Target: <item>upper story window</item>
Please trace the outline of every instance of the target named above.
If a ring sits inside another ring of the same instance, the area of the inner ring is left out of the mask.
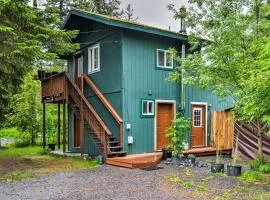
[[[91,73],[99,72],[100,70],[100,46],[99,44],[88,48],[88,71],[89,75]]]
[[[173,55],[170,51],[166,50],[157,49],[157,67],[162,68],[169,69],[173,69]]]

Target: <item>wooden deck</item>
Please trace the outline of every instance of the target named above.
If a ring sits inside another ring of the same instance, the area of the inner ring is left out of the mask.
[[[204,147],[200,148],[194,148],[187,150],[183,151],[182,153],[185,155],[192,155],[190,154],[197,156],[206,156],[215,155],[216,153],[216,148],[212,147]],[[232,151],[232,149],[222,149],[221,152],[223,154],[230,154]]]
[[[153,167],[159,163],[161,161],[162,157],[162,152],[158,152],[156,153],[152,153],[140,154],[130,155],[123,157],[107,158],[106,160],[106,164],[122,167],[134,169],[135,168],[148,168]]]

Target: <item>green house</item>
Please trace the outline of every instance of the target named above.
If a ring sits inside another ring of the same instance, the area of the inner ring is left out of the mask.
[[[211,124],[211,112],[231,108],[233,103],[231,99],[221,101],[218,97],[207,90],[201,90],[194,87],[185,87],[181,84],[171,83],[166,80],[170,72],[174,70],[176,65],[171,54],[168,50],[173,47],[184,57],[188,52],[188,36],[183,34],[101,15],[77,10],[72,10],[65,21],[62,28],[69,30],[79,30],[80,32],[75,42],[80,44],[80,49],[76,54],[67,56],[69,81],[76,85],[103,123],[103,130],[94,127],[94,123],[84,117],[76,114],[76,102],[69,100],[68,113],[68,150],[72,152],[83,152],[93,156],[107,153],[113,156],[131,154],[156,152],[162,150],[168,142],[165,136],[166,129],[179,111],[183,112],[186,117],[192,118],[192,131],[186,137],[187,142],[186,148],[211,146],[210,142]],[[101,141],[106,131],[112,134],[106,136],[105,143]],[[195,136],[193,140],[190,135]],[[107,147],[107,143],[112,145]]]

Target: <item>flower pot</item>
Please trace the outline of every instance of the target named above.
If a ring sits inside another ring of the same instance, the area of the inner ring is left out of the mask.
[[[241,176],[241,172],[242,166],[238,165],[233,165],[235,166],[229,165],[227,167],[227,175],[230,176]]]
[[[54,151],[55,151],[55,144],[48,144],[48,146],[49,150]]]
[[[224,164],[218,163],[211,163],[211,172],[214,173],[223,173],[224,171]]]
[[[172,158],[172,152],[169,150],[163,149],[162,152],[163,152],[162,157],[163,160],[166,160],[168,158]]]

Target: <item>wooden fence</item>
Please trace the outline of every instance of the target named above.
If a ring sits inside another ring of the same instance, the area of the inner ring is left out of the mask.
[[[232,111],[214,111],[216,112],[212,112],[211,121],[211,146],[217,148],[221,150],[226,150],[233,149],[234,137],[234,112]]]

